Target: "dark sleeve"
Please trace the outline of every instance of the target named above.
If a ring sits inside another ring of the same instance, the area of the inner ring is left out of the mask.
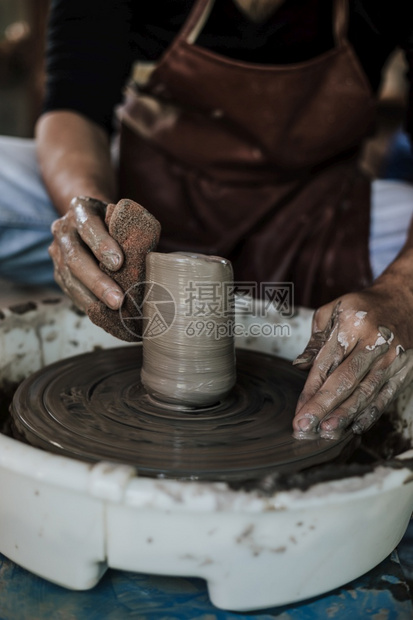
[[[410,139],[410,143],[413,151],[413,2],[410,0],[398,8],[396,7],[393,12],[398,16],[398,31],[399,35],[397,39],[397,44],[404,52],[407,64],[408,98],[405,125],[405,129]]]
[[[404,50],[408,66],[407,76],[409,83],[409,100],[406,118],[406,128],[413,147],[413,4],[412,0],[394,0],[390,3],[376,0],[350,0],[353,4],[353,9],[356,15],[361,18],[368,27],[368,31],[372,34],[371,45],[367,45],[363,55],[366,65],[373,67],[377,64],[374,52],[374,40],[381,41],[380,46],[384,51],[384,57],[380,60],[379,67],[383,64],[387,57],[395,48],[399,47]],[[381,75],[377,75],[377,86]]]
[[[406,46],[405,50],[405,54],[407,62],[408,67],[407,72],[407,76],[409,84],[409,91],[407,111],[406,118],[406,130],[410,138],[410,143],[413,151],[413,35],[411,40],[410,45]]]
[[[69,109],[81,113],[103,127],[110,132],[112,128],[114,107],[121,99],[123,86],[131,70],[132,56],[130,42],[131,16],[131,0],[52,0],[50,12],[46,49],[46,90],[43,111]]]

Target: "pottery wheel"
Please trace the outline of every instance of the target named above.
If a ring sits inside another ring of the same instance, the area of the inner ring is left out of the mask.
[[[11,409],[14,430],[18,437],[37,447],[56,453],[88,461],[109,460],[135,466],[140,474],[185,479],[221,480],[243,480],[276,471],[295,471],[336,458],[352,439],[352,432],[347,433],[340,440],[297,440],[292,437],[292,419],[296,403],[305,381],[305,374],[286,361],[273,356],[237,349],[237,383],[227,398],[213,406],[201,409],[176,409],[161,405],[146,394],[140,382],[142,355],[140,347],[121,347],[81,355],[49,365],[26,379],[16,391]]]

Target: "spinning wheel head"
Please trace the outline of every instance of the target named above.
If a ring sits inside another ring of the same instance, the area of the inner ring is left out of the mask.
[[[245,350],[237,350],[237,383],[225,400],[203,408],[185,408],[161,404],[147,395],[139,379],[142,362],[140,347],[129,346],[85,354],[55,363],[39,371],[24,381],[16,391],[11,409],[13,425],[16,435],[33,445],[52,452],[92,462],[106,460],[133,465],[142,475],[189,479],[239,481],[277,471],[295,471],[336,458],[352,439],[352,432],[347,433],[339,440],[316,439],[309,441],[297,440],[292,437],[292,420],[297,399],[305,380],[305,374],[291,366],[289,362],[275,357]]]

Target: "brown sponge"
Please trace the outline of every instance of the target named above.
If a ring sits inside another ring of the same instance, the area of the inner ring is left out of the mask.
[[[145,261],[147,253],[155,249],[159,240],[161,227],[158,221],[147,210],[137,203],[128,199],[122,199],[116,205],[110,204],[107,208],[105,221],[111,236],[118,242],[124,253],[124,261],[122,267],[116,272],[110,271],[101,263],[100,268],[121,286],[124,292],[145,279]],[[88,308],[87,313],[92,322],[119,339],[131,342],[140,340],[138,333],[134,334],[138,326],[135,322],[130,324],[134,327],[129,332],[123,324],[119,311],[109,309],[104,303],[97,301]],[[132,298],[126,295],[121,311],[122,319],[137,316],[137,310]],[[136,298],[136,293],[144,294],[141,286],[134,289],[136,303],[140,303],[141,299]]]

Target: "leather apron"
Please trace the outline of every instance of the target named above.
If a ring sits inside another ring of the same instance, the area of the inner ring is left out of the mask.
[[[232,60],[196,45],[195,41],[209,13],[214,0],[197,0],[185,24],[143,85],[130,87],[119,113],[121,121],[119,195],[137,200],[159,219],[163,228],[158,251],[186,250],[224,256],[232,261],[236,281],[261,282],[294,282],[296,304],[314,307],[327,302],[344,293],[361,289],[371,282],[368,242],[370,219],[370,182],[358,167],[361,142],[371,131],[375,104],[370,85],[347,38],[347,0],[334,0],[333,23],[336,47],[308,61],[285,65],[262,65]]]

